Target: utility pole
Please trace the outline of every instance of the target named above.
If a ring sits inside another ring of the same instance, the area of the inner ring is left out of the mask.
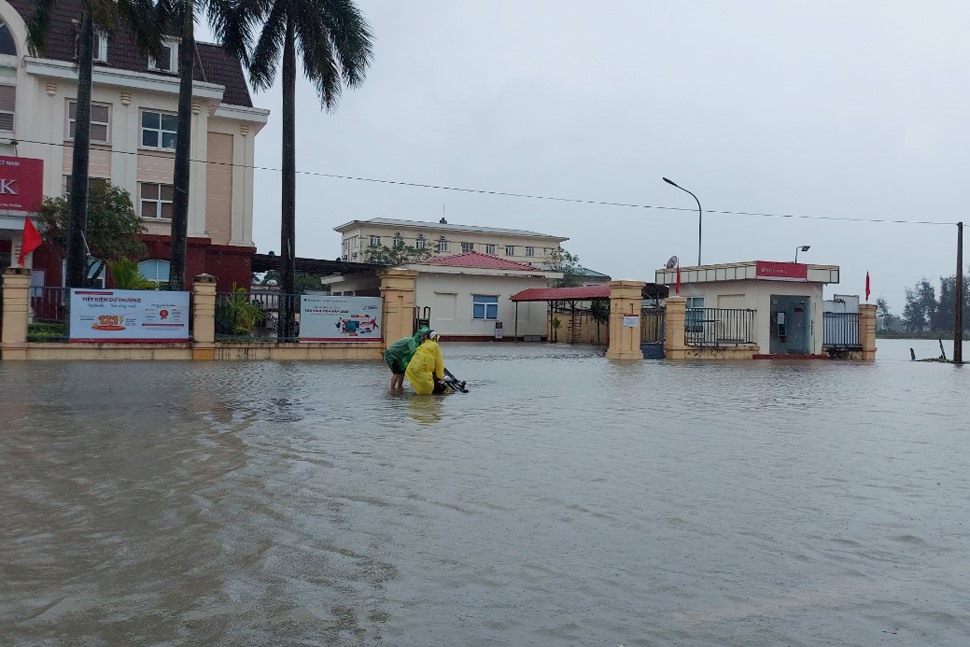
[[[963,291],[963,222],[957,222],[958,233],[957,246],[957,265],[954,294],[955,306],[954,340],[953,363],[958,365],[963,363],[962,356],[963,326],[963,302],[964,298]]]

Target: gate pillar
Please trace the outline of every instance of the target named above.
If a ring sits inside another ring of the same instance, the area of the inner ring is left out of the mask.
[[[643,360],[641,345],[641,328],[642,290],[646,284],[640,281],[621,280],[609,282],[610,292],[610,331],[609,346],[606,354],[606,358],[625,360]]]
[[[684,359],[686,354],[685,329],[686,305],[686,297],[673,296],[666,299],[664,350],[665,357],[669,359]]]
[[[414,334],[413,328],[415,297],[415,286],[417,271],[392,268],[381,272],[380,279],[380,290],[383,304],[382,325],[383,347],[386,348],[397,340]]]
[[[859,342],[862,346],[862,360],[874,360],[876,352],[876,314],[877,306],[873,304],[863,304],[859,306]]]

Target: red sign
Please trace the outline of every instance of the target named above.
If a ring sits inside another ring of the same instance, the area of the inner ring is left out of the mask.
[[[0,210],[7,210],[27,212],[37,212],[43,200],[43,160],[27,158],[0,156]]]
[[[791,262],[780,262],[756,261],[756,278],[763,279],[788,280],[807,280],[808,265]]]

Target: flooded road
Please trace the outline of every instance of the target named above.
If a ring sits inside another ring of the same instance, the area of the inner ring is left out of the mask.
[[[513,344],[442,344],[448,366],[472,391],[440,397],[387,393],[388,371],[382,363],[0,363],[0,645],[420,645],[922,646],[966,645],[970,634],[970,423],[970,368],[908,361],[911,345],[919,358],[939,355],[937,343],[881,339],[875,364],[817,361],[720,363],[610,362],[592,347]]]

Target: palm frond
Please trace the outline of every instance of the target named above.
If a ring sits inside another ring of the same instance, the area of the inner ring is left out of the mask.
[[[37,0],[34,4],[34,10],[27,22],[27,45],[29,53],[33,56],[45,56],[47,51],[47,38],[49,31],[52,11],[56,8],[57,0]]]

